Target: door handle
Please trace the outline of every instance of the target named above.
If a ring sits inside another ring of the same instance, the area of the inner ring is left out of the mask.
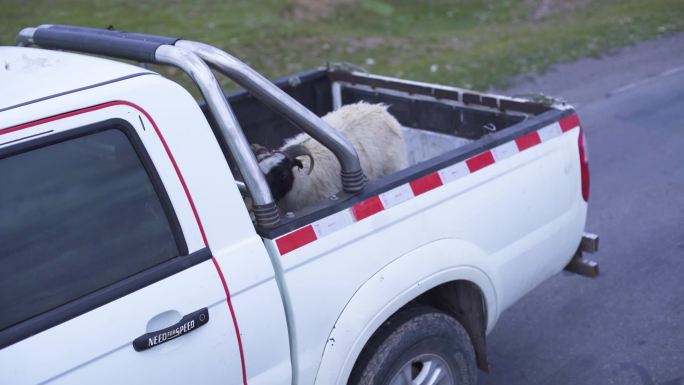
[[[143,351],[174,339],[195,330],[209,322],[209,317],[208,308],[203,308],[192,313],[185,315],[178,323],[163,329],[145,334],[136,338],[133,342],[133,346],[136,351]]]

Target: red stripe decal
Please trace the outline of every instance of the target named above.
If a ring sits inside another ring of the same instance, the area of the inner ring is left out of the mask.
[[[276,244],[281,255],[285,254],[301,247],[316,240],[317,238],[312,225],[308,225],[284,236],[280,238],[276,239]]]
[[[566,132],[580,125],[579,119],[577,114],[574,114],[570,116],[562,119],[559,122],[562,132]]]
[[[438,173],[435,172],[410,182],[411,189],[416,196],[424,193],[443,185],[442,181]]]
[[[523,151],[529,148],[541,143],[541,139],[537,131],[533,131],[526,134],[515,139],[515,141],[518,147],[519,151]]]
[[[208,247],[208,241],[197,210],[186,183],[172,154],[156,123],[148,113],[140,107],[132,103],[121,101],[123,102],[113,102],[115,103],[129,106],[143,113],[152,125],[164,148],[172,164],[187,197],[200,231],[205,247]]]
[[[495,163],[495,160],[491,151],[486,151],[473,157],[465,161],[471,173],[473,173],[483,168]]]
[[[129,104],[126,102],[110,102],[77,110],[41,119],[2,129],[0,129],[0,135],[1,135],[21,130],[22,129],[33,127],[38,125],[74,116],[101,109],[111,106],[119,104]]]
[[[234,324],[241,362],[242,376],[244,385],[248,385],[247,379],[246,368],[244,356],[244,352],[239,329],[237,326],[237,320],[233,308],[229,289],[227,283],[220,267],[216,259],[212,255],[212,261],[218,274],[222,284],[227,297],[227,302],[230,312],[233,324]]]
[[[383,210],[384,208],[379,196],[374,196],[362,202],[356,204],[351,208],[357,221],[359,221]]]
[[[3,129],[0,129],[0,135],[6,134],[35,126],[105,108],[120,105],[124,105],[135,109],[144,115],[154,128],[155,132],[163,146],[169,159],[172,164],[193,212],[196,221],[204,243],[204,247],[208,247],[208,241],[202,224],[195,205],[188,188],[177,164],[169,148],[156,123],[148,113],[141,107],[133,103],[125,101],[113,101],[49,117]],[[229,290],[224,276],[216,259],[212,255],[212,260],[222,283],[226,297],[227,304],[231,315],[237,340],[241,362],[243,384],[248,385],[247,380],[246,367],[240,331],[232,304]]]

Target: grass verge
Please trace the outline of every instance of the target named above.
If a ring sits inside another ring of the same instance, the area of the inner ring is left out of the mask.
[[[344,61],[360,65],[375,73],[486,90],[490,86],[505,87],[508,79],[522,73],[545,71],[552,64],[586,56],[597,56],[613,48],[684,30],[684,2],[680,0],[513,0],[487,1],[465,0],[441,1],[385,0],[320,0],[170,1],[132,0],[100,1],[0,0],[0,45],[10,45],[21,28],[45,23],[86,25],[100,27],[114,25],[117,29],[177,36],[199,40],[221,47],[241,58],[270,78],[332,62]],[[188,84],[175,70],[162,68],[157,70]]]

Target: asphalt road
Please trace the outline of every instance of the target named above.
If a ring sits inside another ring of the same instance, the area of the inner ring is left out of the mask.
[[[480,377],[480,385],[562,385],[567,384],[684,385],[684,34],[634,47],[602,60],[588,59],[561,66],[551,73],[527,82],[523,77],[510,93],[535,91],[564,96],[578,105],[580,119],[587,132],[591,181],[591,193],[587,229],[601,236],[601,249],[593,258],[600,263],[601,277],[593,279],[562,273],[543,284],[503,314],[489,339],[491,373]]]

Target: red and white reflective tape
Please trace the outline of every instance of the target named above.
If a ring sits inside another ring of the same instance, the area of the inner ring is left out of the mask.
[[[283,255],[317,240],[354,223],[409,200],[417,196],[459,179],[510,157],[518,153],[559,136],[579,126],[579,120],[576,113],[557,122],[536,131],[532,131],[513,140],[473,156],[466,160],[421,177],[358,203],[349,208],[328,216],[275,239],[279,253]]]

